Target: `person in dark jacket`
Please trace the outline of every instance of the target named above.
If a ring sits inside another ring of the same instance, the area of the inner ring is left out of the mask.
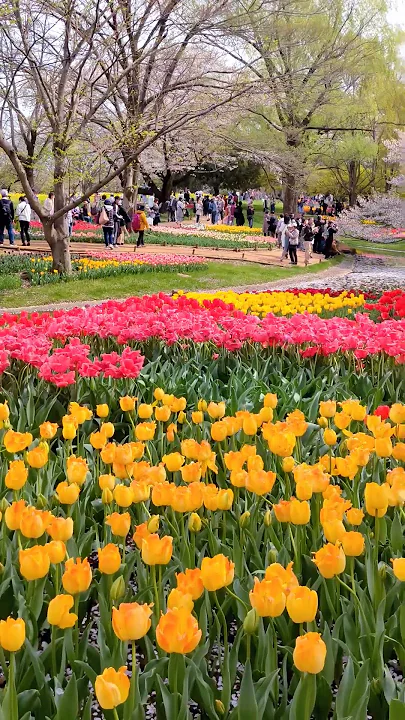
[[[327,230],[327,235],[325,243],[325,247],[324,254],[326,259],[333,256],[337,252],[333,252],[332,249],[334,238],[334,236],[337,232],[338,228],[333,221],[328,221],[327,227],[326,232]]]
[[[236,223],[237,226],[243,226],[245,223],[245,217],[243,211],[242,203],[243,202],[239,201],[235,210],[234,216]]]
[[[12,202],[9,198],[7,190],[3,189],[1,192],[0,209],[0,245],[3,245],[4,239],[4,231],[6,228],[10,245],[14,246],[14,233],[13,229],[14,213],[14,207]]]

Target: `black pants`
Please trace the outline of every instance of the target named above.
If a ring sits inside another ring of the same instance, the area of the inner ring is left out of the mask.
[[[137,247],[142,246],[144,246],[144,230],[139,230],[138,235],[137,243]]]
[[[333,237],[329,238],[328,236],[325,242],[325,247],[324,254],[326,259],[329,259],[327,258],[331,257],[331,250],[333,241]]]
[[[297,264],[297,246],[289,244],[289,253],[290,259],[293,264]]]
[[[20,234],[21,240],[23,245],[30,245],[30,236],[28,231],[29,229],[29,225],[30,225],[29,221],[20,220]]]
[[[321,252],[321,248],[323,237],[322,235],[316,234],[314,236],[314,241],[313,252],[315,253],[319,253]]]

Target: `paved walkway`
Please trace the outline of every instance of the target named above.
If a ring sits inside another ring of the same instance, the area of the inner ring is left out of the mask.
[[[246,262],[279,267],[289,266],[289,260],[280,261],[281,251],[277,249],[249,249],[231,250],[200,247],[196,248],[189,246],[171,245],[147,245],[143,248],[136,249],[136,255],[141,257],[143,253],[155,255],[177,255],[203,257],[212,260],[225,260],[235,262]],[[71,242],[71,252],[84,255],[90,252],[106,252],[113,257],[118,257],[123,253],[134,253],[135,245],[116,246],[113,250],[107,250],[102,243]],[[33,240],[31,247],[17,247],[21,251],[29,253],[37,251],[49,251],[49,247],[44,240]],[[303,252],[298,252],[298,266],[305,267]],[[322,256],[314,256],[310,264],[319,263]],[[0,252],[14,253],[7,245]]]

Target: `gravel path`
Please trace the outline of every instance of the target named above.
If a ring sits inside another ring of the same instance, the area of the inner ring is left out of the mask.
[[[405,265],[394,266],[392,259],[359,255],[352,258],[345,258],[340,265],[321,273],[314,275],[307,274],[294,277],[290,280],[286,280],[252,286],[241,286],[231,288],[239,292],[249,291],[286,290],[290,288],[316,288],[320,289],[329,288],[335,291],[356,290],[380,293],[393,288],[405,288]]]
[[[405,288],[405,265],[394,265],[391,259],[378,257],[357,255],[344,258],[340,264],[316,274],[307,273],[282,280],[263,284],[242,286],[230,286],[221,289],[231,289],[237,292],[252,291],[281,290],[287,290],[291,288],[316,288],[320,289],[329,288],[335,291],[350,290],[360,290],[380,293],[393,288]],[[18,313],[22,311],[31,312],[51,311],[57,309],[70,309],[74,307],[94,306],[106,301],[95,300],[97,301],[70,302],[48,305],[14,308],[0,308],[0,312]]]

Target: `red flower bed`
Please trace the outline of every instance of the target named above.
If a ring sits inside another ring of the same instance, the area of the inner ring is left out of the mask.
[[[381,320],[387,320],[391,318],[396,319],[401,319],[405,318],[405,291],[400,289],[396,289],[390,291],[384,292],[377,302],[372,304],[365,304],[365,309],[369,310],[376,311]]]
[[[265,347],[281,346],[288,349],[297,346],[303,357],[316,355],[329,356],[339,352],[349,352],[359,359],[383,353],[401,363],[405,363],[405,320],[386,320],[380,323],[373,322],[367,314],[358,313],[354,319],[340,318],[322,319],[315,315],[298,314],[288,318],[270,314],[263,318],[245,314],[222,303],[212,303],[207,307],[201,307],[196,301],[182,297],[174,299],[164,294],[131,298],[124,301],[110,301],[98,306],[30,315],[24,312],[19,315],[5,314],[0,317],[0,371],[4,371],[13,358],[39,369],[39,376],[60,386],[74,384],[76,375],[87,377],[103,376],[116,378],[137,377],[142,367],[143,357],[133,346],[155,338],[166,344],[183,343],[208,343],[232,352],[242,349],[246,342],[257,343]],[[91,352],[91,342],[112,338],[123,351],[103,354],[99,358]]]

